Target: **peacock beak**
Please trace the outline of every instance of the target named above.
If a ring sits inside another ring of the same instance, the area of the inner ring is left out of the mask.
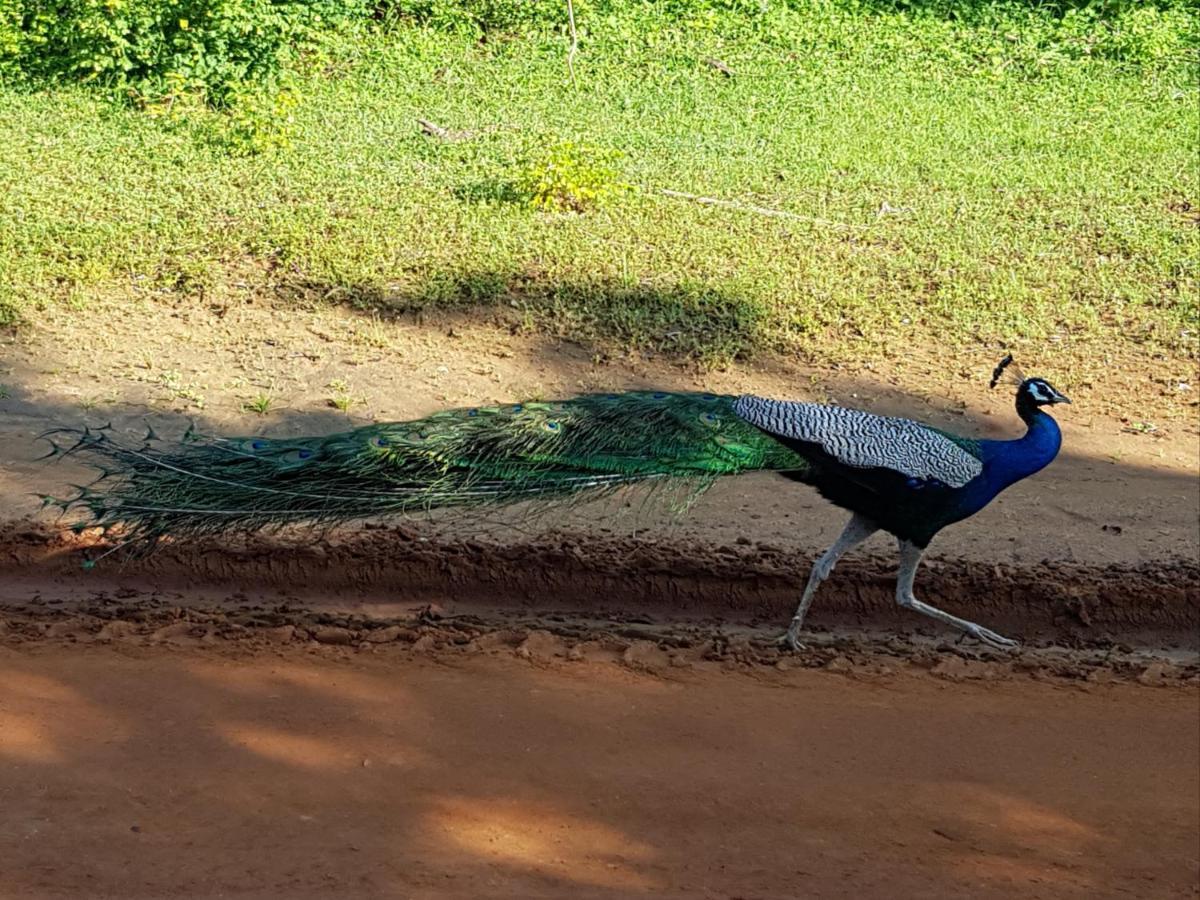
[[[1056,404],[1061,403],[1071,404],[1072,401],[1066,396],[1056,391],[1055,391],[1051,402]]]

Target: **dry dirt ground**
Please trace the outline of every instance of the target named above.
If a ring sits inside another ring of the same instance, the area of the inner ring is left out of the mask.
[[[526,658],[499,643],[461,651],[219,645],[197,650],[180,633],[146,646],[114,631],[94,647],[43,639],[0,647],[0,897],[700,897],[731,898],[856,897],[1188,898],[1196,895],[1199,760],[1195,689],[1021,681],[954,682],[924,675],[725,668],[717,662],[663,668],[603,659],[603,646],[563,659],[551,656],[567,645],[535,638]]]
[[[812,557],[833,539],[844,517],[806,489],[760,476],[719,483],[681,523],[616,502],[530,522],[508,514],[473,522],[370,523],[323,536],[298,533],[165,547],[147,560],[79,567],[101,550],[93,535],[65,536],[37,512],[36,493],[60,493],[84,472],[37,463],[34,436],[51,425],[110,422],[120,431],[182,429],[281,434],[323,432],[465,404],[649,385],[839,401],[990,437],[1016,434],[1010,394],[985,390],[997,352],[989,348],[928,348],[886,365],[818,368],[775,359],[705,376],[652,359],[613,359],[479,320],[383,321],[330,307],[283,308],[251,298],[170,310],[154,302],[48,316],[0,350],[0,898],[129,897],[1196,897],[1200,889],[1200,457],[1194,364],[1152,357],[1099,359],[1056,347],[1035,368],[1076,400],[1063,414],[1064,453],[1054,465],[938,539],[918,580],[918,595],[1026,641],[1020,654],[991,652],[899,612],[891,601],[894,549],[879,537],[839,568],[815,603],[808,652],[784,655],[775,645]],[[242,409],[259,394],[272,399],[265,417]]]

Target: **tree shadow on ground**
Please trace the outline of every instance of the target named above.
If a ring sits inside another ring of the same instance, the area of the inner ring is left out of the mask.
[[[772,312],[758,299],[741,290],[688,281],[667,283],[603,278],[550,279],[535,271],[464,270],[444,272],[415,284],[334,284],[300,277],[281,280],[274,290],[283,303],[335,302],[358,312],[418,322],[434,319],[452,324],[456,317],[487,316],[511,330],[537,330],[559,338],[568,338],[598,352],[614,347],[664,354],[723,365],[778,345],[780,338],[767,335]]]

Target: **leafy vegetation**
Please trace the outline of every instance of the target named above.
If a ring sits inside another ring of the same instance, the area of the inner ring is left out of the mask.
[[[200,93],[218,106],[249,84],[272,83],[305,54],[319,51],[339,29],[361,18],[366,6],[359,0],[95,0],[70,0],[49,4],[35,0],[0,0],[0,74],[12,79],[60,79],[92,82],[149,104],[160,104],[183,93]]]
[[[763,349],[864,356],[892,352],[912,341],[1110,340],[1194,353],[1198,296],[1196,10],[1186,2],[979,3],[961,0],[580,0],[576,86],[567,75],[563,9],[524,0],[397,0],[381,4],[247,0],[72,0],[60,21],[43,21],[26,0],[0,1],[0,323],[30,320],[47,301],[85,305],[99,296],[217,297],[236,283],[302,302],[345,302],[369,312],[502,307],[525,326],[609,346],[663,351],[719,363]],[[416,119],[438,122],[442,132],[423,133]]]
[[[523,167],[515,187],[515,195],[522,198],[534,208],[550,211],[565,211],[584,212],[605,204],[630,186],[618,181],[619,173],[615,166],[620,157],[620,152],[564,142],[540,153]]]

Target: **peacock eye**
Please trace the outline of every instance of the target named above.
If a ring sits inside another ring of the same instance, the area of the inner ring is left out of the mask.
[[[255,440],[250,443],[251,449],[258,450],[264,449],[268,446],[265,441]]]
[[[544,423],[544,428],[551,432],[556,432],[560,430],[560,423],[556,421],[551,420]]]
[[[700,415],[700,421],[709,426],[716,426],[720,422],[719,417],[712,413],[707,413],[707,412]]]
[[[705,401],[713,401],[717,399],[715,395],[710,393],[706,393],[701,395],[701,399]]]
[[[522,404],[514,404],[510,410],[512,413],[516,413],[521,412],[524,408]]]
[[[387,443],[384,438],[380,437],[374,437],[371,443],[376,447],[383,448],[387,446]]]
[[[467,415],[469,417],[478,417],[479,413],[478,409],[473,408],[468,410]]]
[[[653,399],[658,400],[665,399],[668,395],[664,392],[655,392],[651,395]]]

